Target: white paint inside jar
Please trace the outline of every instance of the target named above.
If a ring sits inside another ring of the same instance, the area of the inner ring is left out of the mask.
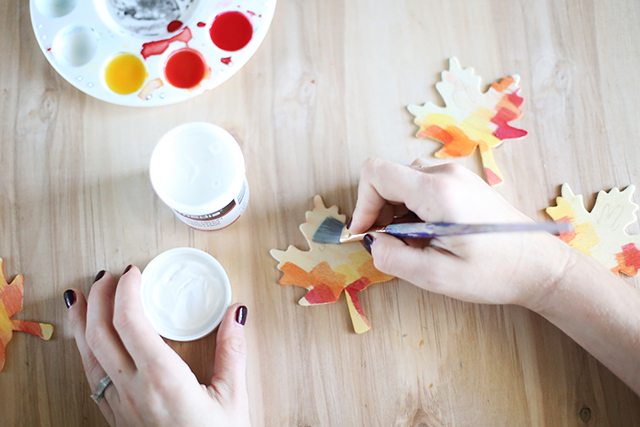
[[[175,248],[162,253],[155,258],[147,265],[142,274],[142,285],[141,289],[144,311],[157,332],[163,337],[178,341],[188,341],[198,339],[212,332],[221,321],[231,300],[231,291],[229,279],[224,269],[216,259],[207,253],[193,248]]]

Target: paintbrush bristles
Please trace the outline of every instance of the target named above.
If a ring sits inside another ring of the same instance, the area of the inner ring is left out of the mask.
[[[319,225],[312,238],[313,242],[324,244],[339,244],[343,233],[348,233],[344,223],[337,219],[332,217],[328,217]]]

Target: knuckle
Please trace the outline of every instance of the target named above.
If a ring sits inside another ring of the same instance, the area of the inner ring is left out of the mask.
[[[372,250],[373,256],[373,261],[375,268],[383,272],[389,272],[390,268],[393,264],[392,262],[393,252],[386,246],[380,244],[376,245],[374,243],[374,249]]]
[[[116,310],[114,313],[113,324],[116,330],[123,331],[130,330],[136,326],[136,322],[132,315],[130,311],[126,310]]]
[[[105,374],[103,368],[102,368],[93,354],[89,354],[86,358],[85,365],[86,363],[86,369],[88,378],[92,378],[97,381],[102,378]]]
[[[368,158],[364,163],[362,168],[361,175],[364,177],[373,176],[376,172],[380,167],[380,166],[383,162],[381,159],[377,158]]]
[[[467,170],[466,168],[457,163],[451,162],[442,165],[442,171],[447,174],[456,175],[464,174]]]
[[[227,352],[235,357],[236,356],[242,356],[246,355],[247,348],[245,340],[238,336],[229,336],[224,339],[221,344],[226,351]]]
[[[430,183],[429,181],[428,189],[432,192],[438,194],[445,194],[450,192],[452,186],[451,177],[447,175],[437,175],[430,177]]]
[[[104,344],[107,338],[106,333],[103,328],[94,328],[86,330],[85,337],[87,344],[93,353],[97,353]]]
[[[73,312],[69,312],[69,317],[68,321],[72,331],[75,333],[79,332],[83,332],[82,330],[83,326],[81,322],[81,318],[78,316],[76,311],[71,311]]]

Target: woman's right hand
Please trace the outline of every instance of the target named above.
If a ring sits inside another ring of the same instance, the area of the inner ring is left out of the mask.
[[[374,233],[363,242],[372,254],[375,267],[385,273],[399,277],[427,290],[470,302],[500,304],[518,304],[534,309],[541,304],[572,258],[572,250],[556,237],[546,233],[500,233],[436,238],[417,246],[414,241],[409,244],[389,235]],[[515,208],[480,178],[467,169],[452,163],[430,167],[406,166],[376,159],[367,161],[362,169],[357,202],[350,227],[351,233],[362,233],[375,224],[387,223],[392,210],[411,211],[424,221],[433,222],[484,223],[529,222],[533,221]]]

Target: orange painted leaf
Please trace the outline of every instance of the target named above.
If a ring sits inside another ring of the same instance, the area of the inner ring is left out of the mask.
[[[53,325],[44,323],[17,320],[13,320],[12,317],[22,311],[23,307],[24,277],[21,275],[16,276],[12,282],[8,283],[4,274],[3,260],[0,257],[0,372],[3,369],[6,357],[6,349],[13,335],[13,331],[28,333],[39,337],[45,340],[49,340],[53,333]]]
[[[306,306],[324,304],[336,302],[344,292],[355,333],[367,332],[371,327],[358,298],[360,292],[374,284],[389,281],[392,277],[384,274],[375,269],[371,256],[358,242],[338,245],[318,244],[311,239],[320,224],[328,217],[332,217],[344,223],[346,217],[338,213],[337,207],[326,208],[320,196],[315,196],[314,201],[314,210],[306,212],[306,222],[299,227],[305,237],[310,249],[304,252],[290,245],[286,251],[272,250],[271,255],[279,262],[278,267],[283,273],[279,283],[283,285],[298,286],[306,289],[307,293],[300,299],[299,304]]]

